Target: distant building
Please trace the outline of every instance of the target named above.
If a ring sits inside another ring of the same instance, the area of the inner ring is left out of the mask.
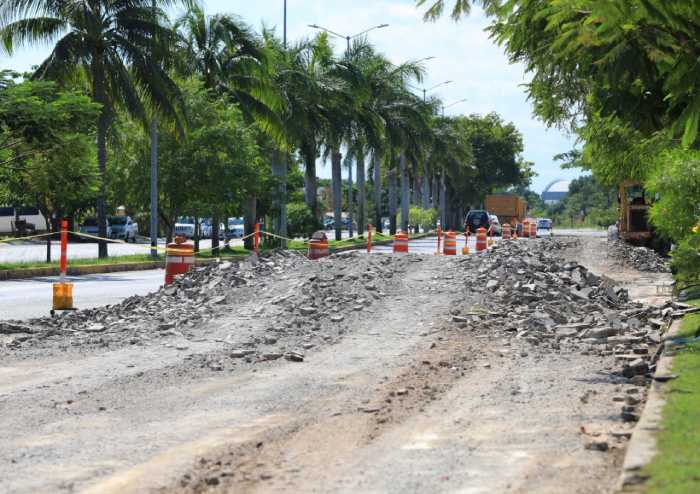
[[[542,200],[548,205],[555,204],[562,201],[566,196],[568,194],[571,181],[563,180],[555,180],[548,185],[542,193],[541,196]]]

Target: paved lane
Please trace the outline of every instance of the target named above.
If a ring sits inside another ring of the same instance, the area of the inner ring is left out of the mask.
[[[138,271],[80,276],[70,276],[66,279],[74,284],[73,295],[75,305],[82,309],[117,303],[130,296],[138,294],[142,295],[157,290],[163,282],[165,272],[161,269],[156,270]],[[12,280],[0,282],[0,320],[7,319],[23,319],[48,315],[51,308],[52,298],[52,284],[58,281],[58,277],[44,277],[25,280]]]

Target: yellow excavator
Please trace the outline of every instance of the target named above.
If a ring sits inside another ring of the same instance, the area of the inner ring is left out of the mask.
[[[648,218],[651,205],[650,200],[646,197],[644,188],[641,182],[628,180],[621,183],[619,187],[618,197],[619,205],[619,218],[618,229],[621,238],[630,244],[650,246],[653,236],[652,230]]]

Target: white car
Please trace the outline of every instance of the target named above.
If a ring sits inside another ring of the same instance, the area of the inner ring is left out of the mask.
[[[136,238],[138,234],[138,224],[132,220],[129,216],[121,216],[119,215],[110,217],[109,221],[109,225],[111,229],[110,238],[123,240],[127,242],[131,241],[136,243]]]
[[[194,237],[195,231],[195,226],[194,219],[190,217],[180,217],[175,224],[174,229],[174,235],[184,237],[190,239]]]
[[[228,233],[231,238],[242,238],[244,235],[244,222],[243,218],[228,218]]]
[[[553,235],[552,228],[552,223],[551,219],[545,218],[539,218],[537,221],[537,237],[549,237]]]

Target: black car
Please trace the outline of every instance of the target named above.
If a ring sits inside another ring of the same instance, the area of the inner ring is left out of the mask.
[[[465,231],[467,230],[474,235],[478,229],[482,227],[488,230],[490,225],[489,216],[488,212],[484,210],[472,210],[467,214],[464,225]]]

